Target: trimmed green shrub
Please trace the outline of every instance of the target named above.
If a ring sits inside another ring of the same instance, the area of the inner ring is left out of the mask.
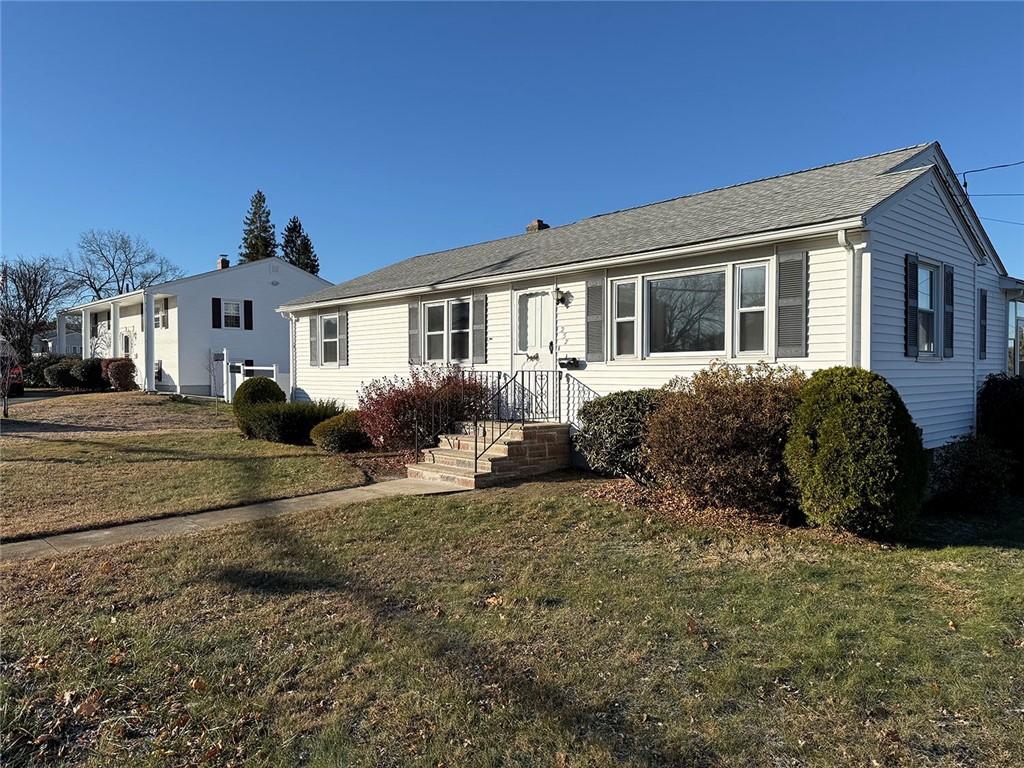
[[[927,460],[919,432],[898,392],[881,376],[859,368],[837,367],[815,372],[801,391],[785,453],[786,464],[799,490],[801,509],[811,523],[869,535],[887,535],[907,528],[920,509],[927,479]]]
[[[361,427],[360,415],[357,411],[345,410],[337,415],[319,423],[310,431],[310,440],[321,450],[331,453],[349,452],[363,450],[370,446],[370,440]]]
[[[582,405],[578,412],[579,430],[574,437],[575,446],[584,457],[591,469],[602,474],[627,477],[641,483],[647,483],[651,477],[641,448],[647,431],[647,421],[656,408],[663,394],[660,390],[644,389],[633,391],[622,391],[596,398]]]
[[[796,498],[783,459],[786,438],[805,376],[799,370],[783,366],[734,366],[718,363],[687,378],[678,378],[669,384],[656,412],[650,418],[645,444],[650,469],[659,484],[682,490],[691,500],[711,506],[739,509],[756,513],[778,513],[787,517]]]
[[[1010,376],[1006,374],[995,374],[987,377],[979,391],[978,400],[978,435],[988,439],[997,447],[1009,452],[1016,465],[1018,482],[1024,487],[1024,376]]]
[[[80,359],[70,357],[66,357],[61,359],[57,362],[45,368],[44,373],[44,380],[48,386],[62,389],[74,389],[78,388],[78,380],[71,371]]]
[[[958,439],[936,450],[933,459],[929,505],[934,510],[951,514],[988,513],[997,508],[1002,498],[1009,488],[1013,477],[1014,461],[1008,452],[996,446],[990,439],[971,435]]]
[[[77,383],[76,388],[91,391],[99,391],[109,387],[103,376],[102,364],[99,358],[86,358],[77,360],[71,368],[71,373]]]
[[[265,403],[282,403],[286,401],[286,395],[275,381],[267,377],[258,376],[245,379],[237,388],[232,399],[232,404],[236,416],[249,405]]]
[[[42,354],[33,357],[23,365],[23,380],[26,386],[33,387],[42,387],[51,386],[45,377],[45,369],[64,360],[76,361],[80,358],[69,356],[46,354]]]
[[[138,389],[136,378],[136,367],[134,361],[128,358],[111,360],[106,367],[106,377],[113,388],[118,391],[130,391]]]
[[[319,401],[317,402],[268,402],[252,404],[237,412],[240,428],[247,437],[275,442],[297,445],[311,445],[310,431],[320,423],[335,416],[340,412],[338,407],[334,401]]]

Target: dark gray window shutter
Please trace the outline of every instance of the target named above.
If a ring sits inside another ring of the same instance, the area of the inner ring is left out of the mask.
[[[411,302],[408,306],[409,328],[408,327],[409,341],[409,365],[415,365],[421,364],[422,358],[420,336],[420,311],[418,302]]]
[[[169,298],[164,297],[163,302],[163,310],[161,322],[162,328],[169,328]]]
[[[244,330],[253,330],[253,302],[250,300],[243,300],[243,324]]]
[[[585,359],[589,362],[600,362],[605,360],[605,318],[604,281],[602,277],[588,279],[586,283],[585,316],[586,327],[585,334]]]
[[[221,328],[221,299],[217,297],[212,297],[212,328]]]
[[[776,348],[776,354],[780,357],[806,357],[808,353],[807,333],[808,273],[808,254],[805,250],[798,252],[779,253],[777,259]]]
[[[319,342],[319,319],[317,315],[313,315],[308,318],[309,335],[309,340],[310,366],[315,367],[319,366],[320,351]]]
[[[918,303],[918,258],[916,254],[905,254],[905,356],[917,357],[919,350]]]
[[[472,309],[473,320],[472,331],[472,363],[487,363],[487,295],[474,295]]]
[[[954,356],[954,276],[953,267],[949,265],[943,265],[943,357],[949,358]]]
[[[339,365],[346,366],[349,364],[348,348],[348,315],[347,311],[340,311],[338,315],[338,357]]]
[[[988,291],[980,288],[978,301],[979,305],[979,318],[978,341],[979,359],[987,359],[987,324],[988,302]]]

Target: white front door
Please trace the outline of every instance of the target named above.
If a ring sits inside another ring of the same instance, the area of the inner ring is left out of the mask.
[[[555,367],[554,354],[554,302],[550,288],[534,288],[517,292],[515,297],[514,356],[514,366],[516,370],[551,370]]]

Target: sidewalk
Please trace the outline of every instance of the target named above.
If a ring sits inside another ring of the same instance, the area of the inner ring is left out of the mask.
[[[9,562],[166,536],[194,533],[236,523],[278,516],[290,512],[303,511],[400,495],[429,495],[450,493],[465,490],[458,486],[441,482],[410,479],[397,479],[370,485],[211,511],[185,514],[158,520],[124,524],[100,529],[49,536],[0,545],[0,562]]]

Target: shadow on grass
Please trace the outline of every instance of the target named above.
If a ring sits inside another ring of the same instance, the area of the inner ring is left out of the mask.
[[[655,728],[639,727],[625,716],[629,703],[613,697],[595,704],[582,701],[552,682],[546,682],[505,662],[506,652],[490,643],[475,640],[454,622],[420,613],[416,596],[399,594],[380,586],[339,562],[326,551],[294,535],[294,531],[280,521],[262,521],[252,527],[252,534],[267,551],[267,560],[289,566],[278,569],[227,567],[209,577],[230,588],[275,597],[322,592],[340,593],[366,610],[377,624],[385,626],[399,642],[436,661],[471,686],[499,685],[522,710],[520,720],[525,728],[538,713],[555,720],[565,734],[609,751],[619,761],[631,761],[642,766],[712,766],[720,763],[715,753],[706,744],[690,745],[683,749],[666,744]]]
[[[1017,549],[1024,549],[1024,496],[1017,495],[1006,499],[1000,509],[987,511],[982,514],[953,515],[946,513],[925,513],[915,522],[913,531],[898,543],[912,548],[931,549],[940,549],[949,547],[988,546]]]
[[[39,433],[86,432],[113,432],[122,433],[129,430],[119,428],[94,425],[83,425],[33,420],[25,420],[10,418],[4,418],[0,424],[0,432],[4,436],[32,438]]]

